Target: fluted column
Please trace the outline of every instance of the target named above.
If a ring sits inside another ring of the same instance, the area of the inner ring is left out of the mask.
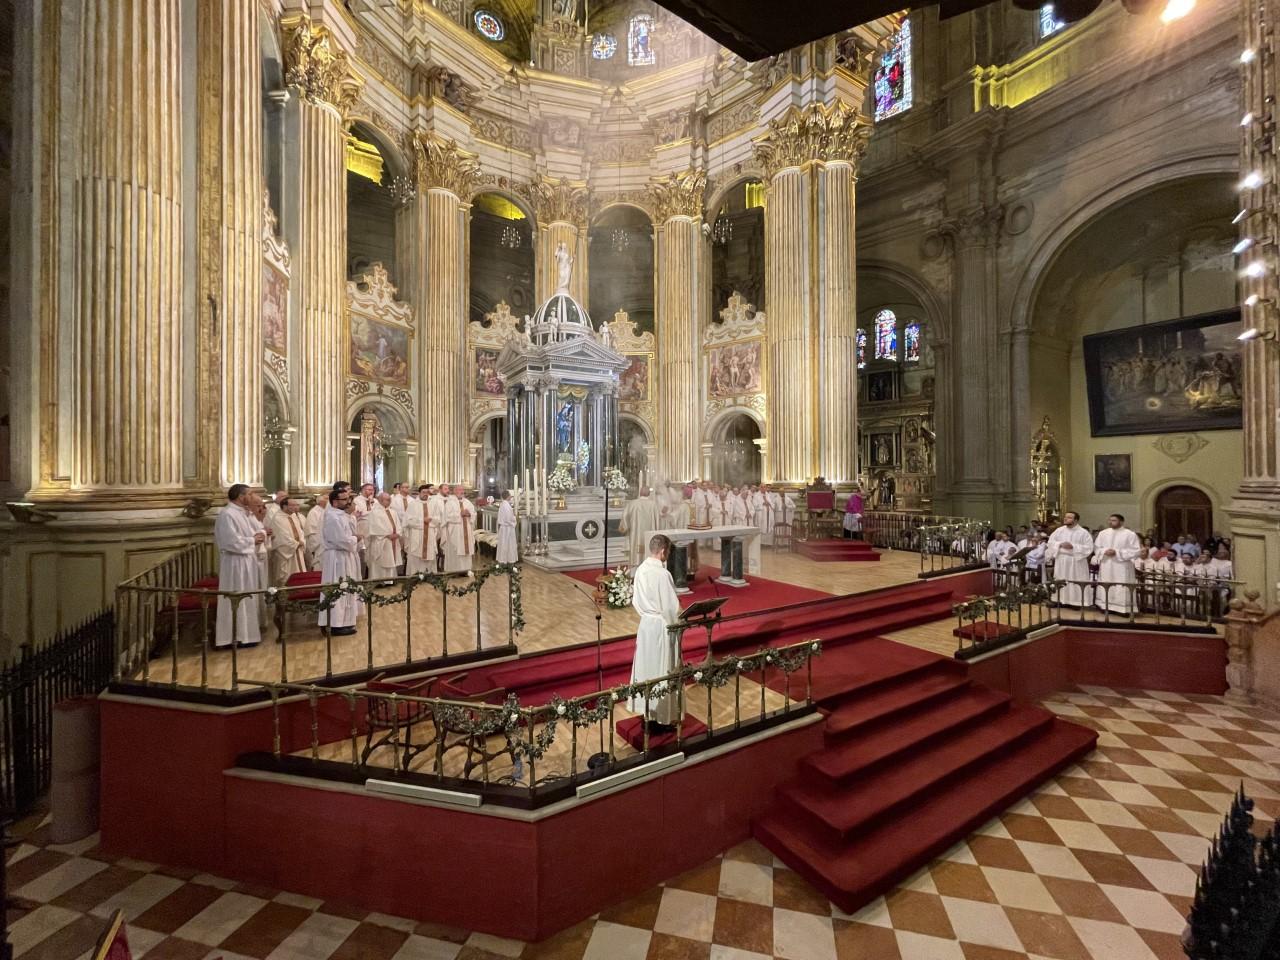
[[[850,374],[855,353],[856,301],[854,216],[854,178],[869,136],[869,125],[851,108],[839,101],[830,107],[819,104],[793,109],[770,124],[769,132],[755,147],[766,174],[765,252],[769,478],[776,483],[801,484],[820,474],[833,483],[856,480],[856,378]]]
[[[580,304],[587,305],[588,276],[587,271],[586,226],[589,191],[584,182],[542,177],[529,185],[537,222],[537,242],[535,246],[535,300],[540,304],[555,293],[557,285],[558,264],[555,254],[558,245],[563,242],[575,259],[569,290],[571,296]]]
[[[480,168],[474,156],[460,149],[455,142],[427,134],[419,134],[414,141],[418,183],[415,207],[425,259],[423,282],[412,287],[420,338],[423,434],[420,460],[424,474],[434,482],[460,482],[467,475],[467,359],[465,355],[468,312],[467,258],[469,201]]]
[[[335,46],[328,29],[299,16],[281,22],[286,61],[286,81],[298,95],[298,179],[300,195],[292,291],[298,302],[297,318],[296,373],[293,379],[296,460],[294,477],[299,488],[319,490],[345,475],[344,387],[346,350],[343,317],[347,230],[346,217],[345,114],[357,98],[362,82],[349,69],[347,55]]]
[[[655,272],[655,326],[656,330],[658,470],[670,480],[689,480],[700,476],[699,461],[702,405],[699,390],[699,375],[702,293],[702,208],[706,174],[698,169],[653,182],[649,189],[656,215]]]
[[[176,0],[84,0],[79,52],[83,109],[77,132],[74,203],[78,266],[72,275],[78,372],[74,382],[63,386],[74,395],[71,471],[72,489],[148,488],[148,492],[174,491],[182,486],[181,340],[182,336],[181,84],[180,3]]]
[[[262,357],[261,308],[263,185],[262,147],[263,111],[258,4],[201,0],[199,19],[200,45],[209,55],[201,58],[202,131],[201,162],[205,202],[201,204],[202,228],[203,295],[218,304],[219,372],[217,395],[210,397],[209,417],[217,423],[212,482],[219,489],[239,481],[259,486],[262,481]]]

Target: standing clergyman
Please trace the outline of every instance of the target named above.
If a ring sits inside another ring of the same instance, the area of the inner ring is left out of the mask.
[[[1069,511],[1064,514],[1063,525],[1054,530],[1049,539],[1046,549],[1046,560],[1053,563],[1053,580],[1066,581],[1059,591],[1055,601],[1065,606],[1081,607],[1087,604],[1082,585],[1089,582],[1089,560],[1094,544],[1092,535],[1079,525],[1078,516],[1075,512]]]
[[[378,495],[375,507],[366,516],[367,530],[366,555],[370,579],[385,580],[396,577],[401,560],[400,525],[392,508],[392,496],[384,491]]]
[[[228,503],[218,515],[214,529],[214,539],[219,551],[218,590],[225,592],[255,591],[261,588],[261,575],[257,557],[258,548],[265,540],[265,533],[258,528],[252,514],[255,497],[246,484],[233,484],[228,491]],[[257,598],[249,597],[239,602],[234,612],[231,599],[220,595],[217,606],[215,645],[221,648],[230,647],[234,642],[242,646],[252,646],[260,641]]]
[[[518,559],[516,516],[512,502],[511,493],[508,489],[504,494],[499,507],[497,522],[498,532],[496,554],[496,562],[502,564],[515,564]]]
[[[647,487],[640,487],[638,499],[627,502],[625,506],[618,530],[627,536],[628,545],[626,562],[631,565],[639,565],[643,560],[648,540],[653,530],[658,529],[659,517],[658,504],[651,498]]]
[[[324,516],[323,537],[324,551],[323,556],[322,583],[335,584],[346,578],[360,580],[360,567],[355,509],[349,484],[336,484]],[[331,635],[351,635],[355,633],[355,624],[361,611],[362,603],[356,594],[344,594],[336,598],[329,609],[320,611],[319,622],[320,627],[331,626]]]
[[[278,509],[268,518],[272,534],[271,550],[272,570],[272,583],[277,586],[284,586],[290,576],[305,570],[305,535],[297,514],[300,505],[298,499],[285,496],[276,502]]]
[[[637,632],[631,680],[633,684],[666,676],[674,672],[681,664],[679,635],[667,629],[679,618],[679,605],[672,577],[665,564],[672,543],[665,535],[658,534],[649,539],[648,556],[634,572],[632,606],[641,617]],[[670,731],[679,720],[679,699],[678,684],[672,683],[666,691],[651,687],[649,696],[637,695],[630,700],[629,709],[638,714],[645,714],[651,730]]]
[[[1137,534],[1124,526],[1124,517],[1119,514],[1111,514],[1108,521],[1108,528],[1099,532],[1094,542],[1094,555],[1099,565],[1099,584],[1119,584],[1120,586],[1097,587],[1095,599],[1098,607],[1118,614],[1128,614],[1131,607],[1131,594],[1135,591],[1136,575],[1134,562],[1141,550],[1141,542]]]

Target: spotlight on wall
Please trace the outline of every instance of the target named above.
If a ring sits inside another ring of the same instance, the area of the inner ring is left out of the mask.
[[[1254,244],[1254,239],[1246,237],[1236,243],[1232,249],[1232,253],[1238,255],[1250,249]]]
[[[1161,20],[1166,23],[1172,22],[1188,15],[1195,8],[1195,0],[1168,0],[1161,14]]]
[[[1240,63],[1245,64],[1252,62],[1256,56],[1256,50],[1250,47],[1243,50],[1240,56]]]
[[[1240,182],[1240,189],[1245,190],[1250,190],[1255,189],[1263,184],[1263,177],[1260,171],[1254,170],[1248,173]]]
[[[1238,335],[1237,339],[1246,342],[1254,340],[1273,341],[1277,338],[1274,331],[1263,331],[1256,327],[1250,327]]]
[[[1246,266],[1244,270],[1244,274],[1253,278],[1258,278],[1264,275],[1266,271],[1265,263],[1259,261],[1253,261]]]
[[[1248,208],[1242,208],[1235,216],[1232,221],[1232,225],[1237,225],[1256,212],[1255,210]]]
[[[1254,114],[1251,112],[1247,112],[1241,119],[1240,124],[1243,128],[1249,126],[1254,121]]]

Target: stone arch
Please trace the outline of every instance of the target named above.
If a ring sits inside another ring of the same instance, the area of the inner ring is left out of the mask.
[[[950,336],[949,318],[934,288],[918,274],[900,264],[888,261],[859,257],[856,266],[857,276],[877,277],[899,287],[917,301],[925,312],[926,329],[934,342],[947,342]]]
[[[1155,525],[1157,503],[1160,495],[1171,488],[1184,486],[1192,488],[1204,494],[1212,505],[1215,523],[1219,522],[1219,517],[1225,517],[1225,510],[1231,498],[1222,496],[1216,488],[1199,476],[1164,476],[1144,489],[1139,498],[1140,524],[1130,526],[1143,531]]]
[[[766,436],[766,426],[764,417],[752,407],[735,405],[724,408],[713,415],[706,423],[703,430],[704,442],[714,443],[718,441],[726,428],[737,416],[744,415],[753,421],[759,429],[762,438]]]
[[[291,424],[290,397],[289,391],[285,386],[277,371],[268,365],[264,364],[263,369],[263,390],[270,390],[274,396],[282,419]]]
[[[704,203],[705,214],[708,221],[712,221],[731,191],[742,184],[752,181],[756,181],[763,184],[767,182],[762,171],[750,170],[745,170],[740,173],[735,172],[733,176],[722,184],[716,186],[712,193],[707,197]]]
[[[645,420],[637,415],[629,413],[619,412],[618,417],[620,423],[625,422],[633,424],[638,427],[646,443],[650,445],[655,443],[653,430]]]
[[[654,211],[647,204],[635,199],[606,199],[591,211],[588,224],[588,230],[604,214],[615,207],[629,207],[643,214],[653,226],[655,217]]]
[[[360,397],[348,404],[345,415],[345,423],[347,427],[366,409],[370,409],[377,414],[384,425],[393,424],[400,429],[402,439],[413,440],[417,434],[415,420],[400,406],[375,393]]]

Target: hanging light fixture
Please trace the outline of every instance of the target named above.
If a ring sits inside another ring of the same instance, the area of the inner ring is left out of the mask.
[[[521,232],[514,224],[509,222],[503,227],[500,238],[500,242],[503,247],[512,250],[519,249],[522,244],[522,239]]]
[[[611,242],[612,248],[615,253],[621,254],[629,247],[631,240],[629,231],[624,227],[618,227],[613,229],[611,236]]]
[[[723,246],[728,244],[732,238],[733,232],[733,226],[732,222],[724,213],[720,213],[717,217],[714,223],[712,233],[714,242]]]

